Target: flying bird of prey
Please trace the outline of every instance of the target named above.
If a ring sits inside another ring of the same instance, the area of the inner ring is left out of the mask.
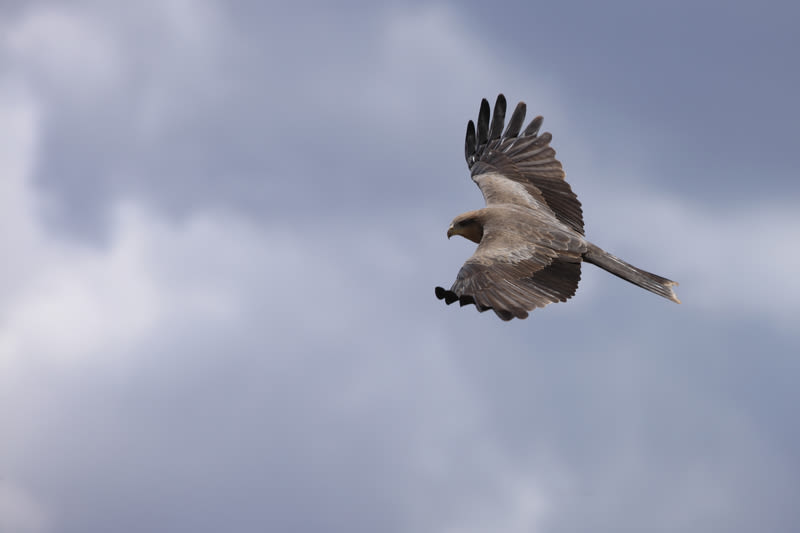
[[[468,121],[464,153],[473,179],[484,196],[486,207],[457,216],[448,228],[447,236],[459,235],[479,244],[476,251],[462,266],[450,291],[436,286],[435,295],[449,304],[459,302],[461,306],[472,304],[481,312],[492,309],[502,320],[525,319],[529,310],[572,298],[578,286],[582,261],[593,264],[629,282],[675,302],[680,303],[672,288],[678,283],[635,267],[594,245],[585,238],[581,205],[565,178],[565,173],[550,144],[551,133],[539,133],[543,118],[537,115],[521,133],[527,107],[523,101],[517,105],[504,132],[506,101],[501,93],[496,101],[491,122],[489,103],[482,99],[477,125]]]

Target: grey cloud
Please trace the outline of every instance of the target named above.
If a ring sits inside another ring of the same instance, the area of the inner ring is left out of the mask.
[[[788,495],[798,494],[800,436],[793,421],[798,336],[778,320],[787,313],[773,293],[757,306],[700,305],[719,266],[704,255],[704,246],[735,246],[736,234],[714,239],[728,219],[738,231],[749,223],[734,216],[742,198],[711,203],[708,191],[724,181],[691,182],[687,179],[719,164],[720,140],[709,141],[709,155],[688,147],[673,119],[691,117],[657,81],[683,71],[688,79],[706,63],[677,64],[692,53],[661,51],[667,73],[647,70],[647,53],[588,24],[615,16],[590,10],[577,20],[596,53],[581,54],[578,45],[538,54],[553,35],[577,32],[556,8],[503,22],[480,11],[439,8],[285,11],[253,5],[245,13],[210,3],[182,10],[180,2],[116,10],[88,3],[77,9],[51,8],[93,21],[114,44],[118,70],[70,93],[71,80],[44,81],[44,67],[18,50],[2,51],[16,62],[2,76],[28,90],[42,115],[35,173],[15,195],[49,193],[62,207],[61,222],[103,234],[102,246],[41,225],[40,210],[4,211],[4,227],[32,226],[28,247],[3,239],[3,256],[15,254],[20,286],[4,291],[0,340],[3,437],[0,471],[14,489],[0,495],[36,531],[154,530],[441,531],[714,531],[791,530],[800,518]],[[450,281],[472,246],[445,240],[444,231],[453,214],[481,205],[461,159],[461,131],[482,98],[502,90],[544,115],[587,214],[589,235],[625,258],[681,281],[683,307],[673,306],[588,266],[575,299],[509,325],[467,309],[446,308],[433,298],[432,286]],[[762,268],[775,279],[785,274],[767,263],[785,255],[770,241],[726,277]],[[757,155],[737,150],[747,162],[724,182],[749,191]],[[709,137],[731,131],[710,126],[719,112],[700,105],[696,122]],[[606,70],[587,61],[620,47],[631,52]],[[525,33],[499,30],[525,26],[535,15],[542,34],[534,47]],[[705,92],[729,79],[730,65],[717,78],[707,72]],[[788,167],[790,159],[773,154],[772,169]],[[654,200],[669,187],[676,202]],[[61,307],[49,308],[47,295],[59,295]],[[747,215],[757,219],[766,204],[758,203]],[[707,221],[709,236],[693,230]]]

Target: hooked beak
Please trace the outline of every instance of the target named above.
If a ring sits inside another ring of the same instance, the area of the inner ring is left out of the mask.
[[[449,240],[453,234],[455,234],[454,230],[454,226],[451,224],[447,231],[447,236]]]

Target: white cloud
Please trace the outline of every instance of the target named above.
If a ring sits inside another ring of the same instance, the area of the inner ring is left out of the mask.
[[[3,269],[4,276],[0,276],[0,288],[5,293],[19,284],[20,279],[28,273],[29,265],[22,264],[23,258],[38,251],[32,249],[40,239],[39,228],[31,219],[31,215],[37,207],[36,199],[27,186],[26,179],[32,170],[35,154],[36,131],[38,127],[38,117],[34,107],[26,96],[24,91],[0,80],[0,168],[3,173],[3,178],[0,182],[0,216],[3,222],[0,226],[0,245],[5,251],[15,250],[15,254],[4,254]]]
[[[4,44],[21,67],[33,70],[33,74],[45,82],[76,95],[85,90],[106,88],[119,78],[119,55],[116,42],[108,26],[88,13],[76,12],[75,7],[66,9],[62,6],[38,5],[24,11],[21,18],[9,26]]]
[[[4,257],[3,296],[0,313],[3,319],[0,329],[0,355],[4,366],[15,360],[22,361],[34,355],[68,359],[88,357],[111,345],[124,344],[144,335],[167,313],[222,313],[228,302],[208,286],[208,279],[197,280],[176,278],[167,283],[158,277],[159,257],[166,254],[159,247],[169,250],[179,249],[189,255],[200,251],[192,227],[184,234],[171,231],[165,223],[157,221],[148,224],[148,216],[135,207],[120,206],[116,211],[114,228],[109,248],[96,248],[61,240],[47,232],[40,221],[37,203],[29,182],[38,135],[38,112],[32,100],[12,91],[0,91],[0,167],[3,171],[2,230],[0,245]],[[201,240],[209,235],[214,228],[214,222]],[[221,239],[223,232],[217,231],[216,237]]]

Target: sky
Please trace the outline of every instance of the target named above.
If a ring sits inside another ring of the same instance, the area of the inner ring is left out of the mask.
[[[791,532],[800,520],[800,388],[800,249],[800,188],[795,157],[800,139],[798,6],[785,2],[502,2],[488,3],[264,2],[197,0],[40,2],[7,0],[0,4],[0,493],[0,533],[40,533],[220,531],[441,533],[684,532]],[[484,205],[463,161],[464,124],[499,93],[540,115],[583,207],[588,239],[635,265],[678,281],[679,307],[587,264],[574,299],[508,323],[472,308],[447,307],[433,295],[434,285],[449,286],[475,244],[445,236],[452,217]]]

